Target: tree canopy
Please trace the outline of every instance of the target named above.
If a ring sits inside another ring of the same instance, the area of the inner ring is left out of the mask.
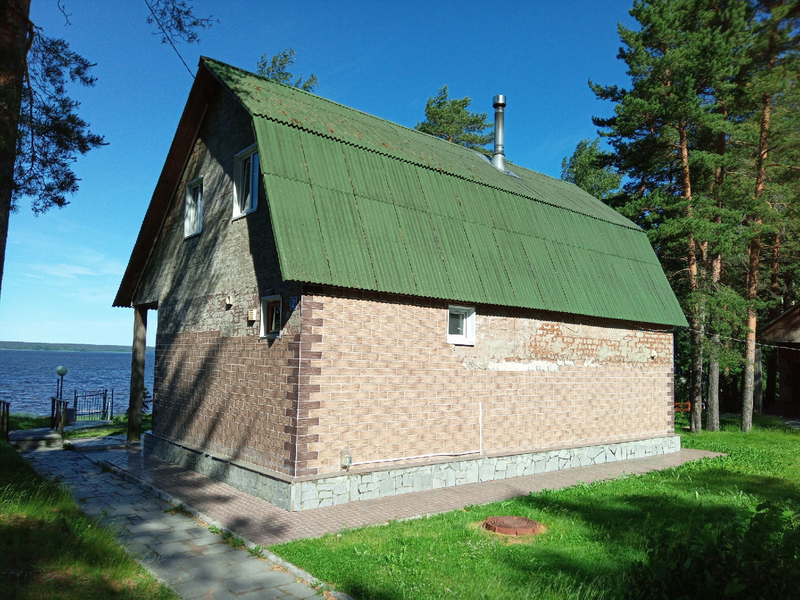
[[[623,45],[618,57],[625,62],[631,81],[630,88],[590,84],[597,97],[615,103],[613,116],[593,119],[613,148],[610,164],[626,177],[623,191],[614,207],[646,229],[689,319],[689,336],[678,335],[677,375],[689,374],[692,430],[700,430],[702,403],[708,401],[708,427],[717,429],[721,366],[724,373],[728,409],[742,409],[742,430],[749,430],[754,408],[760,410],[754,378],[757,324],[778,304],[786,306],[799,297],[790,266],[797,258],[797,209],[800,202],[800,170],[794,166],[800,142],[797,107],[800,66],[800,3],[795,0],[636,0],[630,12],[639,26],[618,28]],[[764,270],[772,274],[768,286],[759,275]]]
[[[0,287],[1,291],[9,217],[22,198],[29,198],[34,212],[39,213],[68,204],[67,196],[78,191],[78,179],[71,168],[76,157],[105,144],[103,137],[91,131],[90,125],[78,115],[79,103],[68,95],[67,88],[69,82],[93,87],[95,80],[91,73],[93,63],[71,50],[66,40],[49,37],[30,20],[30,0],[6,0],[0,4]],[[180,58],[176,43],[198,43],[198,31],[212,25],[212,17],[197,17],[192,4],[184,0],[144,0],[150,14],[144,20],[154,26],[154,34],[173,47]],[[70,18],[59,4],[68,25]]]
[[[318,77],[312,73],[304,82],[302,74],[296,78],[288,69],[295,63],[295,52],[291,47],[282,51],[268,59],[266,54],[262,55],[261,59],[257,62],[257,73],[265,78],[310,92],[314,91],[318,84]]]
[[[428,99],[425,109],[425,120],[416,124],[415,129],[477,151],[486,152],[485,146],[493,141],[493,132],[484,133],[486,130],[492,128],[492,124],[487,122],[487,113],[475,113],[467,111],[472,101],[469,97],[450,99],[447,85],[437,91],[437,95]]]
[[[572,155],[562,160],[561,179],[573,183],[602,201],[607,201],[618,193],[623,177],[606,164],[608,156],[600,150],[599,139],[592,140],[585,139],[580,141]]]

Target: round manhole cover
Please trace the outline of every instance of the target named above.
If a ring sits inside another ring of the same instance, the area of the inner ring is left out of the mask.
[[[531,535],[541,532],[544,528],[541,524],[533,520],[527,518],[515,516],[494,516],[486,518],[485,528],[496,533],[507,535]]]

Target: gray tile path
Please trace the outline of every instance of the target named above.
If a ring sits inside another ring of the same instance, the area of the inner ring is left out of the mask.
[[[184,514],[166,511],[174,506],[152,490],[120,477],[101,465],[87,459],[90,455],[58,449],[40,449],[23,455],[38,472],[51,478],[55,478],[68,487],[79,505],[85,512],[116,532],[118,538],[141,563],[185,599],[218,600],[240,598],[293,600],[320,597],[310,584],[320,584],[309,575],[271,555],[274,560],[255,558],[243,549],[236,549],[224,542],[221,535],[210,533],[208,525]],[[342,594],[334,594],[340,598],[348,598]]]
[[[141,562],[185,598],[309,598],[316,592],[300,579],[319,584],[312,576],[268,553],[269,562],[251,557],[245,550],[235,550],[195,520],[180,514],[164,513],[168,507],[181,503],[201,520],[231,531],[248,542],[264,546],[387,521],[412,518],[515,497],[541,491],[674,467],[691,460],[721,456],[717,453],[685,449],[673,454],[428,491],[291,513],[209,478],[154,457],[144,457],[137,448],[111,449],[82,453],[57,450],[43,450],[24,454],[39,472],[64,479],[87,512],[118,528],[120,539],[139,554]],[[111,469],[125,479],[111,474]]]

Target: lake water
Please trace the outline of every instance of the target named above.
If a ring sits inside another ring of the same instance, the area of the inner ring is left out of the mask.
[[[73,399],[75,389],[79,392],[106,389],[114,391],[115,414],[128,408],[131,364],[131,354],[122,352],[77,352],[0,350],[0,400],[11,401],[11,412],[19,413],[50,414],[50,397],[56,394],[57,379],[56,367],[63,364],[69,370],[64,379],[64,399]],[[153,391],[154,352],[147,352],[145,362],[145,385]]]

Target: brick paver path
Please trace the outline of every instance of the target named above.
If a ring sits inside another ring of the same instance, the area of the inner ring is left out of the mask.
[[[181,502],[202,520],[228,530],[250,542],[266,546],[295,539],[316,536],[355,527],[417,517],[563,487],[674,467],[692,460],[722,456],[718,453],[684,449],[677,453],[481,483],[408,494],[291,513],[217,481],[154,457],[144,457],[137,448],[113,448],[82,453],[57,450],[41,450],[24,454],[38,472],[63,480],[85,511],[117,529],[120,540],[134,551],[143,564],[185,598],[249,598],[289,600],[314,597],[315,590],[299,579],[319,584],[313,577],[269,554],[268,561],[256,559],[243,550],[235,550],[197,521],[183,515],[163,512],[171,506]],[[111,473],[104,466],[124,477]]]
[[[616,478],[626,474],[639,474],[677,466],[691,460],[721,456],[717,453],[698,450],[684,449],[677,453],[577,468],[541,474],[400,495],[297,512],[289,512],[222,483],[155,457],[145,456],[134,450],[119,450],[90,453],[91,458],[113,467],[132,480],[146,484],[189,506],[207,519],[218,523],[255,543],[266,546],[301,538],[314,537],[344,529],[434,514],[468,506],[503,500],[539,491]]]

